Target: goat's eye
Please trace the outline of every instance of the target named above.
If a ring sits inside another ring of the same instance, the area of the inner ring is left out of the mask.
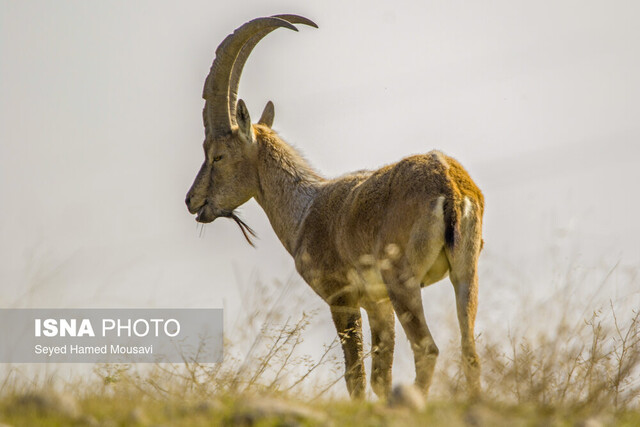
[[[213,162],[217,162],[221,160],[222,159],[222,155],[219,155],[213,158]]]

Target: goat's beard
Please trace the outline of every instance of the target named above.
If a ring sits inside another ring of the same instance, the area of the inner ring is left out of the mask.
[[[205,209],[209,206],[205,204],[198,212],[198,216],[196,219],[203,227],[200,233],[201,238],[204,234],[204,225],[211,222],[220,217],[229,218],[234,220],[240,229],[247,242],[253,247],[255,247],[251,237],[257,238],[257,235],[253,229],[249,226],[233,211],[225,210],[217,214],[211,209],[207,210]]]
[[[236,213],[232,211],[228,215],[228,217],[234,220],[242,232],[247,242],[253,247],[255,246],[250,236],[257,238],[257,235],[253,229],[249,226],[241,219],[237,215]]]

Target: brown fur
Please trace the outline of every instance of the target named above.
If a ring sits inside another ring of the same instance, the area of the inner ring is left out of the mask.
[[[477,301],[477,260],[481,247],[481,228],[484,200],[481,192],[456,160],[437,151],[409,157],[375,171],[360,171],[330,180],[324,179],[313,170],[301,156],[266,125],[256,124],[250,135],[237,136],[238,128],[228,138],[204,143],[212,155],[223,152],[236,163],[228,169],[200,172],[204,176],[216,175],[213,181],[222,183],[220,188],[197,179],[190,191],[191,202],[196,192],[214,212],[232,211],[249,197],[255,197],[266,213],[276,233],[287,250],[294,258],[297,270],[314,291],[329,304],[335,325],[343,340],[348,390],[355,397],[362,396],[365,389],[360,308],[367,310],[372,330],[373,353],[372,386],[379,396],[387,396],[390,391],[394,341],[394,311],[398,317],[412,345],[416,364],[416,384],[427,393],[438,353],[424,318],[420,289],[450,275],[455,289],[461,331],[465,373],[472,393],[479,393],[479,363],[473,338],[473,330]],[[218,196],[220,192],[235,191],[233,182],[238,183],[237,193],[244,195],[235,202],[223,206],[214,200],[231,200]],[[231,180],[215,173],[231,174]],[[192,212],[200,206],[189,205]]]

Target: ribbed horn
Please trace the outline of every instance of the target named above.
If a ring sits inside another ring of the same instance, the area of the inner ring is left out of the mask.
[[[229,112],[232,125],[236,124],[235,119],[239,85],[243,68],[249,56],[254,48],[262,39],[277,28],[266,28],[254,34],[244,45],[238,54],[234,63],[229,86]],[[314,22],[302,16],[290,14],[283,14],[279,15],[274,15],[273,18],[281,19],[293,24],[301,24],[310,26],[315,28],[319,28]]]
[[[255,34],[267,30],[271,31],[277,28],[282,27],[297,31],[297,28],[286,20],[274,17],[264,17],[255,19],[246,23],[238,28],[231,34],[226,37],[216,50],[216,56],[205,82],[202,98],[206,99],[204,113],[205,126],[208,133],[223,134],[231,130],[232,122],[229,109],[229,84],[234,63],[238,54],[247,41]]]

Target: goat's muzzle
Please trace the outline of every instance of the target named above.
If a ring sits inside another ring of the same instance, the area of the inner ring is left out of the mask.
[[[217,213],[210,204],[206,203],[203,205],[193,213],[196,213],[196,221],[202,223],[209,223],[216,219],[217,217],[222,216],[226,216],[221,213]],[[191,208],[190,211],[191,213]]]

